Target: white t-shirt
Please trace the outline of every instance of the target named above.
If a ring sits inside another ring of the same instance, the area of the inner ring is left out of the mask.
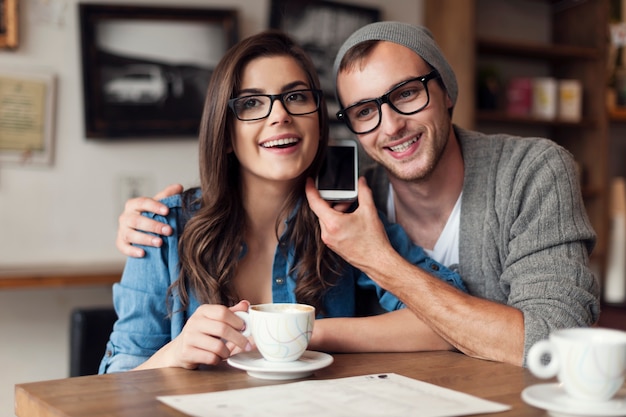
[[[425,248],[424,249],[429,256],[436,261],[448,267],[459,264],[459,244],[460,224],[461,202],[462,194],[461,192],[441,234],[432,250]],[[389,190],[387,204],[387,215],[390,222],[396,223],[396,216],[394,198],[394,192],[391,184],[389,184]]]

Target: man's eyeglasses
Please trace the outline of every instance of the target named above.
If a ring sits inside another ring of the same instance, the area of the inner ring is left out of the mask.
[[[244,96],[231,99],[227,102],[230,108],[239,120],[244,121],[251,121],[263,119],[270,115],[275,100],[279,100],[289,115],[304,115],[316,112],[319,108],[322,95],[322,90],[306,89],[301,89],[273,95],[267,94],[260,94]]]
[[[427,86],[428,80],[439,78],[440,74],[435,70],[426,75],[407,80],[399,84],[380,97],[375,99],[370,99],[361,101],[345,108],[336,113],[337,120],[344,121],[349,129],[356,134],[365,134],[373,131],[381,124],[381,106],[385,103],[396,112],[403,115],[412,115],[424,109],[429,103],[429,92]]]

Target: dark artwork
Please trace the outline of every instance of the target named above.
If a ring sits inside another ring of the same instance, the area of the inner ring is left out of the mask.
[[[7,29],[6,27],[5,4],[5,0],[0,0],[0,34],[6,34]]]
[[[80,9],[83,62],[83,77],[86,136],[90,138],[163,137],[177,136],[197,137],[206,90],[214,67],[225,51],[237,41],[237,25],[236,12],[231,10],[167,8],[81,4]]]
[[[185,120],[196,120],[200,118],[205,95],[212,69],[189,65],[171,65],[156,61],[145,61],[99,52],[99,61],[103,64],[100,69],[101,91],[103,100],[101,117],[108,120],[140,120],[155,119],[169,124],[172,129],[178,124],[178,129],[185,131]]]
[[[328,1],[310,0],[271,0],[270,27],[283,30],[289,34],[301,45],[306,49],[316,66],[325,95],[331,120],[336,121],[335,114],[339,109],[335,97],[334,83],[332,68],[335,56],[341,45],[355,30],[365,25],[379,20],[380,14],[378,9],[350,5]]]

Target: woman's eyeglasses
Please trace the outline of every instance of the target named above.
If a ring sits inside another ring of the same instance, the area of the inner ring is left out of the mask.
[[[251,121],[263,119],[270,115],[275,100],[279,100],[288,113],[295,116],[308,114],[316,112],[319,108],[322,95],[322,90],[306,89],[301,90],[296,90],[274,95],[268,94],[258,94],[239,97],[228,100],[228,105],[240,121]]]

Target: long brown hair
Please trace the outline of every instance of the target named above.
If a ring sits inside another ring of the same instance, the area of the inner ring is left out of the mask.
[[[188,221],[179,240],[180,276],[170,289],[180,297],[184,308],[188,305],[190,289],[201,303],[233,305],[240,300],[233,284],[244,243],[243,238],[246,225],[240,178],[240,165],[234,153],[230,152],[235,118],[226,103],[240,90],[243,69],[246,64],[259,57],[292,56],[307,74],[310,88],[320,89],[320,83],[313,64],[307,54],[283,32],[269,30],[247,38],[230,49],[214,70],[207,92],[199,134],[199,153],[201,192],[201,201],[191,201],[194,189],[186,191],[183,199],[186,203],[184,207],[194,206],[199,209]],[[308,205],[304,193],[305,178],[316,175],[328,145],[328,119],[325,102],[323,98],[318,112],[320,136],[318,151],[311,166],[304,172],[285,202],[275,226],[277,235],[279,222],[297,207],[297,211],[281,241],[281,247],[295,247],[295,264],[297,283],[295,292],[297,301],[313,305],[323,313],[323,293],[335,280],[342,264],[341,259],[322,243],[318,220]]]

